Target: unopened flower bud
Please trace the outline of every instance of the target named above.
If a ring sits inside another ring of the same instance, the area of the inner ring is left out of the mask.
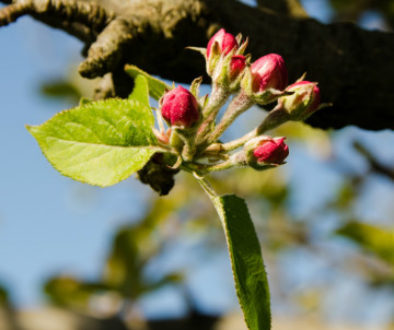
[[[253,98],[258,104],[267,104],[274,101],[283,94],[288,81],[288,75],[285,63],[282,57],[277,54],[269,54],[260,58],[253,63],[247,71],[242,80],[241,85],[246,94]]]
[[[225,29],[222,28],[216,33],[212,36],[208,43],[207,48],[207,58],[209,58],[212,50],[214,43],[218,43],[220,53],[222,53],[226,55],[233,49],[238,47],[238,44],[235,37],[231,34],[230,33],[226,33]]]
[[[288,156],[289,152],[288,146],[284,142],[285,138],[275,138],[271,140],[265,141],[256,148],[253,153],[259,163],[282,164],[286,157]]]
[[[238,77],[243,71],[246,65],[246,57],[242,55],[235,55],[231,57],[230,64],[230,68],[229,77],[231,81],[232,81]]]
[[[280,98],[280,104],[290,115],[292,120],[304,120],[319,108],[320,102],[320,91],[316,83],[307,81],[299,81],[289,86],[286,91],[294,93]]]
[[[244,147],[246,154],[247,161],[250,166],[256,169],[264,169],[268,165],[281,165],[289,154],[288,146],[284,142],[285,138],[283,137],[273,138],[265,136],[263,137],[257,137],[246,143]]]
[[[253,92],[261,92],[269,88],[273,88],[278,90],[282,90],[286,87],[288,79],[288,75],[284,60],[280,55],[276,54],[269,54],[260,58],[254,62],[251,66],[252,82],[252,86]]]
[[[194,125],[198,121],[200,116],[198,103],[196,99],[191,92],[179,85],[178,87],[168,92],[162,97],[160,101],[161,109],[161,113],[164,119],[171,125],[179,126],[184,128],[188,128]]]

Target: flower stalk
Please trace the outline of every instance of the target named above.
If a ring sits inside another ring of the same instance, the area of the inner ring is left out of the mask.
[[[236,118],[247,110],[254,104],[253,100],[246,95],[246,94],[241,91],[232,101],[220,122],[216,127],[213,132],[209,137],[207,141],[208,144],[215,142],[233,122]]]

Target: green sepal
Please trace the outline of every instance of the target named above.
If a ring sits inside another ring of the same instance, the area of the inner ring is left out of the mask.
[[[196,78],[192,81],[192,82],[190,86],[190,91],[198,101],[199,98],[199,91],[201,84],[203,80],[203,77],[201,76]]]

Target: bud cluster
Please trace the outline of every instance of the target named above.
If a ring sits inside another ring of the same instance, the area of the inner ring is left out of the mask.
[[[207,46],[206,53],[207,73],[211,76],[214,83],[224,86],[230,90],[233,91],[238,89],[243,72],[247,64],[247,57],[243,55],[248,42],[247,40],[240,44],[241,36],[237,38],[223,29],[220,29],[210,40]]]
[[[161,132],[157,132],[158,139],[166,148],[179,156],[176,165],[202,174],[235,166],[248,166],[260,170],[283,164],[289,153],[284,137],[273,138],[262,134],[288,120],[303,120],[322,107],[320,103],[320,91],[316,83],[307,81],[303,78],[288,86],[288,74],[285,62],[282,56],[273,53],[263,56],[251,63],[251,55],[244,55],[248,43],[247,39],[243,41],[241,35],[235,36],[221,29],[208,40],[207,48],[191,48],[202,53],[206,60],[206,70],[212,81],[212,94],[199,99],[198,90],[203,78],[198,78],[192,83],[190,91],[180,86],[166,92],[160,100],[159,117],[163,117],[169,127],[166,132],[162,126]],[[264,105],[277,102],[276,106],[255,129],[239,139],[224,144],[218,141],[220,137],[239,115],[255,104]],[[234,95],[219,122],[215,120],[221,108],[232,94]],[[231,153],[242,146],[241,152]]]

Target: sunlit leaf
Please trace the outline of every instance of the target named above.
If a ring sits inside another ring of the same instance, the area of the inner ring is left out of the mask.
[[[260,245],[246,204],[244,200],[234,195],[228,195],[212,198],[214,204],[222,221],[229,250],[237,294],[248,328],[252,330],[269,330],[271,326],[270,302],[268,282],[263,262]]]
[[[76,180],[94,185],[103,186],[113,185],[126,178],[143,167],[156,150],[152,147],[157,143],[152,131],[154,118],[150,108],[136,100],[110,99],[84,104],[70,110],[61,112],[40,126],[27,126],[28,130],[36,139],[46,157],[59,172]]]
[[[135,78],[139,75],[143,75],[147,79],[149,87],[149,93],[154,99],[159,100],[166,90],[170,90],[172,88],[166,84],[162,81],[158,79],[153,77],[146,72],[133,65],[126,65],[125,69],[128,74],[132,77]]]
[[[134,100],[135,100],[148,107],[149,107],[149,87],[148,82],[146,77],[140,74],[136,76],[134,83],[134,88],[132,92],[129,97],[129,99]]]

